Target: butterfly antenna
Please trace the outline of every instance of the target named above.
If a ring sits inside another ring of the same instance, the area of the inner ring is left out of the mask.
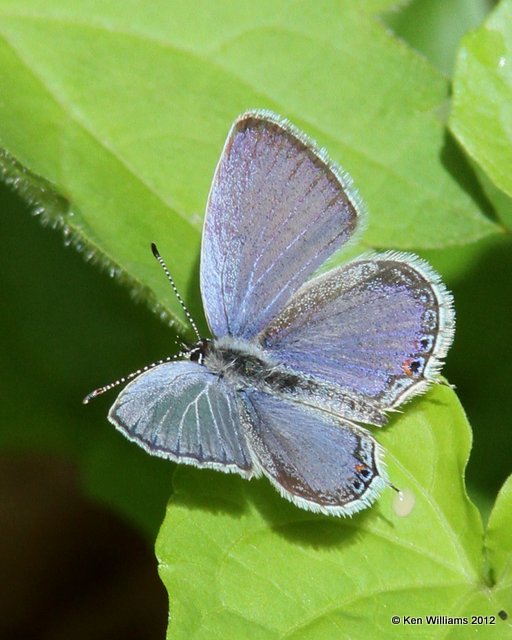
[[[88,404],[91,400],[104,393],[124,383],[129,381],[143,373],[159,365],[175,360],[184,356],[186,352],[180,352],[177,354],[173,355],[152,363],[113,382],[96,389],[87,395],[83,400],[83,404]]]
[[[201,336],[198,330],[197,326],[192,317],[181,296],[169,271],[154,242],[152,242],[151,247],[153,254],[161,266],[169,281],[177,298],[179,303],[184,311],[187,318],[192,328],[195,333],[198,340],[201,340]]]

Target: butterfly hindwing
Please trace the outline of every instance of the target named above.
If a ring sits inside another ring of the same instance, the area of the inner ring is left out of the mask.
[[[453,337],[454,319],[451,296],[431,269],[416,257],[401,254],[387,253],[356,260],[310,281],[300,289],[260,336],[263,346],[278,360],[293,370],[337,386],[343,394],[384,411],[398,406],[409,397],[421,391],[436,377]],[[367,421],[367,415],[351,415],[351,419]]]
[[[201,259],[201,288],[206,315],[213,334],[218,337],[228,335],[250,339],[257,335],[277,314],[292,295],[317,268],[339,247],[351,237],[359,223],[358,203],[349,186],[349,182],[313,143],[289,124],[269,112],[250,112],[241,116],[234,124],[228,137],[214,176],[208,201],[203,233]]]
[[[245,477],[254,476],[250,454],[241,421],[239,400],[235,392],[217,376],[195,363],[183,361],[162,364],[140,375],[121,392],[109,413],[109,420],[129,439],[137,443],[151,454],[200,467],[206,467],[238,473]]]
[[[386,483],[386,475],[380,459],[381,453],[378,445],[366,430],[322,411],[255,390],[248,390],[241,393],[248,413],[248,439],[255,462],[283,496],[302,508],[333,515],[350,515],[372,503]]]

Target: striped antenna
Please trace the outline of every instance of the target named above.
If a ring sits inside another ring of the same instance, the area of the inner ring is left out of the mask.
[[[143,373],[157,366],[183,357],[189,353],[189,347],[182,342],[175,341],[182,349],[179,353],[154,362],[111,383],[96,389],[87,395],[83,400],[83,404],[87,404],[93,399],[116,387],[133,379]],[[151,247],[153,254],[160,264],[163,269],[186,316],[199,341],[201,337],[196,325],[181,296],[178,291],[173,279],[163,259],[159,253],[155,243],[151,243]]]
[[[195,333],[198,340],[201,340],[201,336],[198,330],[197,326],[192,317],[181,296],[169,271],[163,259],[159,253],[155,243],[151,242],[151,247],[153,254],[157,260],[160,264],[166,275],[180,304],[183,309],[190,324],[192,328]]]
[[[83,404],[88,404],[91,400],[116,387],[124,383],[129,381],[143,373],[159,365],[175,360],[184,356],[186,352],[180,352],[177,354],[173,355],[152,363],[113,382],[94,390],[83,399]]]

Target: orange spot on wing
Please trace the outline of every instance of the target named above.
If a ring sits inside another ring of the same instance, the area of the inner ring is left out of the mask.
[[[408,377],[413,377],[414,374],[411,368],[411,365],[413,361],[413,359],[409,358],[402,363],[402,368]]]

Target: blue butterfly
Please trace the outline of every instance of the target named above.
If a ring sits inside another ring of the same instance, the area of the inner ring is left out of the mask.
[[[230,131],[210,188],[202,239],[200,282],[205,311],[213,339],[200,339],[182,353],[184,360],[160,364],[138,375],[120,393],[107,416],[116,428],[151,454],[203,468],[236,473],[248,479],[265,475],[283,496],[301,508],[333,515],[350,515],[370,505],[388,483],[381,448],[361,423],[383,426],[388,413],[422,391],[437,378],[454,333],[453,298],[430,267],[415,256],[393,252],[367,255],[317,277],[313,274],[338,249],[348,242],[363,222],[363,207],[347,175],[341,172],[311,140],[286,121],[267,111],[250,111],[237,118]],[[155,256],[164,264],[153,244]]]

